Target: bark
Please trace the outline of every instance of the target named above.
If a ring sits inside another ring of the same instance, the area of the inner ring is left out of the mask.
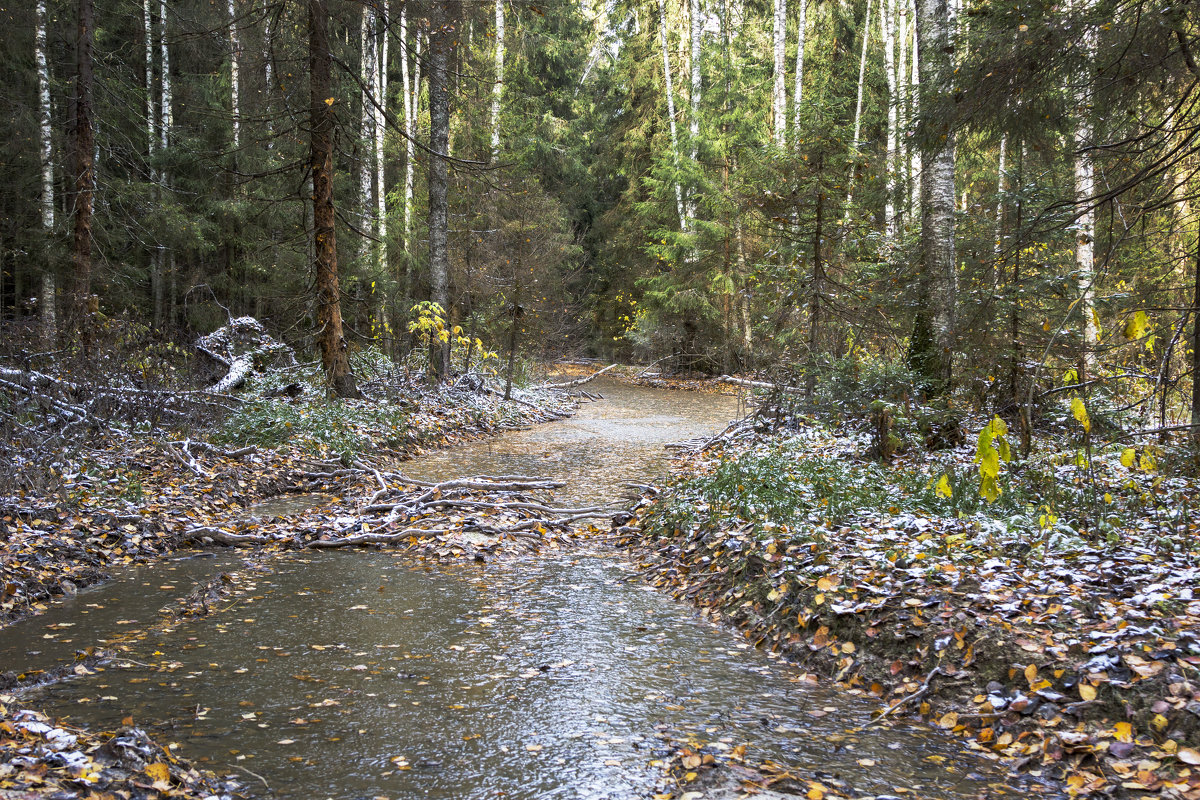
[[[801,113],[803,90],[804,59],[806,46],[806,14],[807,0],[799,0],[799,11],[797,45],[793,105],[793,135],[795,144],[799,144],[799,134],[801,123]]]
[[[160,152],[168,149],[173,121],[169,48],[167,36],[167,9],[166,0],[159,1],[159,98],[158,119],[155,128],[159,137],[158,148]],[[166,304],[166,320],[175,321],[176,294],[175,256],[161,242],[157,248],[158,286],[156,290],[156,302],[160,309]],[[158,174],[158,195],[164,197],[169,187],[169,176],[163,168]],[[168,299],[167,303],[163,303],[162,296],[165,292]]]
[[[678,179],[679,157],[679,147],[675,115],[675,104],[673,80],[670,60],[665,0],[658,0],[660,41],[662,49],[668,112],[668,119],[674,167],[676,172],[673,179],[677,210],[682,231],[688,231],[688,218],[684,206],[682,188]]]
[[[232,129],[232,135],[231,139],[234,152],[235,164],[241,143],[240,67],[242,48],[237,23],[238,19],[237,14],[236,0],[228,0],[228,12],[230,20],[229,34],[230,46],[231,111]]]
[[[955,345],[955,306],[957,294],[957,278],[955,244],[955,133],[948,123],[929,119],[927,134],[928,158],[921,173],[920,188],[921,226],[919,263],[920,275],[918,304],[910,355],[911,363],[925,379],[934,393],[947,389],[952,375],[952,358]],[[917,41],[921,56],[919,76],[923,92],[948,92],[952,82],[954,43],[951,8],[948,0],[917,0]]]
[[[494,63],[495,72],[492,97],[491,118],[491,158],[494,163],[498,158],[500,139],[500,125],[499,125],[504,78],[505,40],[505,23],[504,0],[495,0],[495,31],[496,37]]]
[[[374,150],[376,201],[376,229],[379,240],[378,249],[378,266],[380,275],[386,274],[388,263],[388,239],[387,194],[385,182],[385,147],[386,114],[374,109]],[[376,60],[376,77],[375,90],[381,108],[386,112],[387,106],[390,28],[387,17],[387,4],[385,0],[377,11]]]
[[[1093,66],[1096,50],[1096,34],[1087,19],[1081,44],[1085,60],[1074,99],[1076,106],[1074,182],[1075,199],[1081,210],[1076,225],[1075,242],[1076,281],[1080,297],[1079,308],[1082,318],[1083,362],[1088,372],[1094,369],[1099,335],[1096,317],[1094,285],[1096,278],[1094,261],[1095,209],[1092,199],[1095,192],[1093,159],[1089,149],[1094,143],[1093,101],[1092,94]],[[1090,10],[1092,0],[1081,0],[1083,10]]]
[[[359,181],[361,235],[359,242],[359,260],[364,266],[370,257],[374,227],[373,213],[376,205],[372,191],[376,154],[374,150],[376,120],[375,105],[376,66],[375,61],[375,12],[370,3],[364,3],[361,12],[360,41],[361,63],[360,67],[361,99]]]
[[[786,95],[785,80],[786,18],[786,0],[774,0],[773,31],[773,119],[775,144],[781,148],[786,147]]]
[[[999,145],[997,179],[997,199],[995,211],[995,227],[993,251],[993,292],[998,291],[1000,280],[1000,261],[1004,231],[1005,194],[1007,187],[1006,165],[1007,151],[1007,134],[1003,134]]]
[[[56,277],[50,249],[55,223],[55,209],[51,96],[49,74],[46,0],[38,0],[36,8],[35,53],[38,75],[39,103],[39,150],[41,174],[41,220],[44,250],[44,260],[39,298],[40,333],[43,347],[48,350],[53,349],[57,338],[56,287]]]
[[[404,201],[402,231],[403,247],[407,254],[411,248],[412,209],[414,193],[414,149],[416,93],[415,82],[410,85],[409,54],[409,28],[407,16],[407,3],[401,5],[400,20],[401,42],[401,77],[404,100],[405,169],[404,186]]]
[[[701,48],[702,22],[699,0],[690,0],[690,79],[691,83],[689,132],[690,136],[690,156],[693,168],[697,165],[700,132],[699,125],[702,90]],[[693,190],[688,188],[685,211],[689,220],[696,219],[696,203]]]
[[[326,0],[309,0],[310,161],[313,189],[313,229],[316,306],[318,330],[316,337],[327,382],[332,393],[339,397],[361,397],[349,366],[346,343],[343,337],[335,230],[335,211],[333,201],[333,126],[331,76],[331,58],[328,35],[328,12]]]
[[[861,51],[857,93],[851,150],[851,161],[846,202],[842,227],[849,226],[855,181],[858,165],[859,139],[861,132],[861,119],[867,58],[871,27],[871,0],[867,0],[863,30],[863,39]]]
[[[812,243],[813,253],[813,269],[809,297],[808,363],[806,370],[805,395],[806,400],[811,401],[815,392],[816,378],[818,337],[824,275],[821,246],[823,231],[823,212],[825,192],[818,190],[815,209],[815,219]]]
[[[910,104],[907,126],[912,127],[920,112],[920,91],[921,83],[919,63],[920,48],[917,27],[916,0],[908,0],[911,14],[911,37],[909,89]],[[921,151],[914,142],[915,137],[909,135],[909,176],[909,217],[914,225],[920,210],[920,177],[923,171],[922,162],[923,157]]]
[[[1198,234],[1196,248],[1193,301],[1192,306],[1193,323],[1191,349],[1192,353],[1191,364],[1192,372],[1191,423],[1190,439],[1192,445],[1194,458],[1200,459],[1200,234]]]
[[[886,0],[886,5],[881,1],[880,23],[884,46],[885,72],[888,90],[888,101],[885,164],[884,232],[887,242],[893,241],[897,233],[895,200],[896,192],[896,172],[898,108],[899,104],[898,91],[899,82],[896,70],[895,43],[896,15],[896,0]]]
[[[429,208],[428,220],[429,234],[429,258],[431,278],[432,300],[441,307],[446,318],[450,317],[449,290],[448,218],[448,167],[450,112],[449,84],[451,59],[453,55],[461,4],[455,0],[433,3],[430,16],[429,52],[430,144],[431,149],[428,184]],[[434,373],[438,380],[444,379],[450,370],[450,343],[434,340],[431,344],[431,357]]]
[[[94,193],[94,151],[95,143],[92,112],[93,69],[92,46],[94,27],[94,12],[92,0],[78,0],[74,137],[75,181],[73,249],[74,284],[74,322],[85,354],[91,347],[91,291],[92,239],[91,222]]]

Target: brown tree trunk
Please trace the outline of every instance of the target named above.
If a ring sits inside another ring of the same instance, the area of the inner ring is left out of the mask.
[[[92,253],[92,236],[91,225],[94,189],[94,132],[92,116],[92,99],[93,77],[92,48],[94,15],[93,0],[79,0],[78,13],[77,61],[74,132],[75,204],[73,243],[74,288],[73,315],[80,342],[86,353],[91,343],[91,310],[90,306]]]
[[[1200,427],[1196,427],[1200,422],[1200,234],[1198,234],[1195,258],[1194,294],[1192,308],[1193,321],[1192,342],[1192,376],[1191,423],[1193,427],[1189,433],[1195,456],[1200,461]]]
[[[335,231],[335,212],[333,202],[333,168],[331,58],[328,36],[328,12],[325,0],[309,0],[310,134],[311,167],[313,191],[314,258],[318,332],[316,336],[327,381],[331,392],[338,397],[361,397],[349,367],[346,343],[343,336]]]

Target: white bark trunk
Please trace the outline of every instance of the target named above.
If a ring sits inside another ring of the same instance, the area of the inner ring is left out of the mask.
[[[241,140],[240,77],[241,45],[239,33],[237,26],[237,15],[236,0],[228,0],[228,12],[230,20],[229,34],[231,53],[230,71],[231,85],[232,144],[235,155],[240,148]]]
[[[173,125],[172,96],[172,86],[170,76],[170,69],[169,50],[167,32],[167,0],[159,0],[159,26],[160,68],[161,75],[160,84],[160,120],[159,124],[160,146],[164,150],[169,147],[170,131]],[[161,180],[165,183],[166,177],[161,175]]]
[[[271,0],[264,0],[263,12],[264,16],[263,51],[264,77],[264,93],[263,106],[266,117],[266,126],[268,137],[265,145],[267,150],[272,150],[274,145],[273,139],[274,134],[270,100],[273,87],[273,40],[274,30],[272,25]]]
[[[493,162],[497,161],[500,143],[500,115],[504,76],[505,44],[505,23],[504,0],[495,0],[495,30],[496,34],[495,53],[495,75],[493,87],[491,118],[491,154]]]
[[[702,96],[701,44],[703,21],[701,16],[699,0],[690,0],[690,77],[691,81],[689,129],[690,139],[690,157],[694,168],[698,157],[700,105]],[[685,212],[689,221],[696,218],[696,203],[693,191],[689,188],[686,194]]]
[[[374,175],[375,155],[374,149],[376,116],[375,111],[376,58],[375,43],[375,12],[370,3],[363,3],[360,27],[360,75],[361,93],[359,181],[360,201],[360,222],[363,235],[359,239],[359,257],[361,263],[366,264],[371,251],[374,232],[374,218],[375,201],[372,191],[372,180]]]
[[[995,228],[993,254],[993,289],[999,289],[999,261],[1002,250],[1003,224],[1005,200],[1004,196],[1006,188],[1006,166],[1007,134],[1001,136],[999,147],[997,177],[997,200],[995,210]]]
[[[668,109],[668,119],[672,150],[674,168],[677,174],[679,164],[679,147],[675,116],[675,106],[673,82],[670,59],[665,0],[658,0],[660,37],[662,49],[664,68],[664,75]],[[682,190],[676,173],[673,178],[677,210],[680,221],[681,230],[685,231],[689,228],[683,201]]]
[[[39,100],[39,148],[41,179],[41,221],[45,246],[49,246],[55,224],[55,206],[53,160],[52,115],[47,30],[47,15],[46,0],[38,0],[36,8],[35,52],[38,74]],[[56,304],[56,281],[52,263],[47,259],[43,266],[39,299],[39,311],[42,342],[49,350],[53,348],[57,333]]]
[[[803,90],[803,83],[804,61],[806,45],[806,12],[807,0],[799,0],[799,12],[797,46],[793,104],[793,142],[798,144],[801,122],[801,113]]]
[[[414,147],[413,138],[415,134],[415,85],[410,84],[409,55],[409,37],[406,4],[402,4],[400,21],[401,39],[401,76],[404,99],[405,165],[403,219],[402,231],[403,247],[406,253],[411,252],[410,240],[413,215],[412,211],[414,192]]]
[[[908,0],[912,14],[910,27],[912,32],[910,58],[910,78],[909,83],[910,111],[908,121],[909,127],[914,124],[920,112],[920,100],[919,96],[921,83],[919,65],[920,48],[917,31],[916,0]],[[915,226],[920,207],[920,177],[923,171],[921,150],[915,146],[914,137],[909,136],[909,216]]]
[[[899,103],[898,92],[899,81],[896,71],[895,44],[896,10],[896,0],[886,0],[886,5],[881,1],[881,9],[880,20],[884,46],[885,71],[888,89],[888,104],[885,163],[884,167],[885,175],[884,233],[887,241],[891,242],[896,237],[896,213],[895,204],[898,107]]]
[[[773,112],[774,138],[776,146],[782,148],[786,146],[786,78],[785,74],[786,24],[786,0],[774,0],[773,35]]]
[[[375,135],[374,150],[375,161],[376,217],[377,234],[380,240],[378,248],[380,275],[385,274],[388,263],[388,245],[387,192],[385,184],[385,140],[386,124],[385,115],[375,108],[374,131]],[[377,78],[375,87],[380,107],[386,112],[387,107],[390,27],[388,23],[386,0],[383,2],[377,22],[376,53]]]
[[[863,102],[866,65],[871,28],[871,0],[867,0],[863,28],[863,39],[861,51],[857,93],[851,150],[851,162],[848,180],[847,196],[842,224],[844,228],[850,224],[851,210],[853,199],[859,147],[859,140],[861,132],[861,117]]]
[[[1096,34],[1087,21],[1081,43],[1086,62],[1078,78],[1079,82],[1075,91],[1076,119],[1074,134],[1075,161],[1074,166],[1074,181],[1075,199],[1081,210],[1076,225],[1075,249],[1076,279],[1080,296],[1079,308],[1082,318],[1083,358],[1089,370],[1094,368],[1099,340],[1094,287],[1096,276],[1094,261],[1095,210],[1092,198],[1095,193],[1094,166],[1090,149],[1094,144],[1093,100],[1091,84],[1096,48]],[[1092,0],[1081,0],[1079,7],[1085,11],[1091,8]]]
[[[896,226],[899,231],[904,225],[907,218],[908,204],[905,193],[908,177],[910,145],[908,106],[911,98],[910,76],[908,71],[909,29],[908,0],[896,0],[896,31],[897,53],[896,62],[897,115],[896,194]]]

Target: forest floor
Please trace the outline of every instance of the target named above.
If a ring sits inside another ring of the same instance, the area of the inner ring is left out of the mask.
[[[324,403],[279,398],[201,440],[122,434],[103,436],[62,456],[50,469],[52,491],[21,490],[0,501],[0,626],[46,610],[48,600],[102,580],[111,568],[157,561],[182,546],[219,543],[284,548],[372,544],[379,540],[438,556],[482,559],[499,553],[557,546],[569,534],[550,508],[513,507],[514,493],[540,488],[537,482],[498,483],[486,480],[466,487],[411,482],[400,472],[403,462],[428,450],[572,415],[579,401],[561,392],[518,392],[515,403],[479,391],[417,391],[377,413],[368,401],[347,401],[351,410],[333,421]],[[238,782],[196,768],[150,740],[130,719],[118,730],[88,732],[65,726],[22,706],[14,695],[0,694],[0,797],[227,798],[238,794]],[[210,600],[231,590],[238,576],[223,575],[201,590],[180,616],[206,612]],[[0,687],[6,691],[54,678],[52,674],[32,671],[0,675]],[[330,430],[344,428],[331,444],[343,444],[347,437],[374,444],[369,451],[340,455],[330,444]],[[259,438],[270,424],[286,430],[280,441],[247,446],[238,426]],[[111,654],[87,650],[58,671],[86,670]],[[495,524],[464,532],[462,518],[470,512]],[[368,514],[370,503],[381,503],[381,513]]]
[[[835,680],[845,692],[881,700],[880,718],[916,715],[964,739],[967,748],[1036,778],[1062,784],[1071,796],[1200,798],[1200,538],[1188,508],[1200,494],[1200,481],[1158,474],[1159,447],[1096,446],[1088,453],[1063,434],[1038,441],[1031,459],[1001,463],[1000,495],[991,504],[980,498],[975,442],[935,454],[913,447],[886,467],[868,457],[871,436],[849,424],[831,427],[800,417],[790,431],[774,433],[750,419],[704,447],[683,451],[676,481],[642,504],[622,535],[649,581],[698,606],[705,617],[738,625],[754,645],[777,652],[821,680]],[[739,761],[719,753],[704,761],[754,785],[788,786],[790,776],[749,775]],[[834,790],[802,783],[791,788],[814,798]],[[968,421],[968,430],[979,430],[988,420]]]

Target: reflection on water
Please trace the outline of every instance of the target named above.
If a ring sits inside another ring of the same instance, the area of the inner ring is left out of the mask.
[[[129,664],[44,689],[31,699],[51,712],[85,724],[113,725],[128,714],[176,744],[176,751],[224,770],[249,769],[284,798],[631,798],[648,796],[659,774],[648,762],[665,754],[659,735],[667,731],[734,746],[749,742],[749,757],[769,756],[844,779],[859,792],[893,793],[897,787],[928,796],[955,798],[1004,795],[1003,777],[987,763],[964,755],[952,739],[923,727],[855,733],[874,706],[806,683],[798,672],[745,645],[737,635],[704,623],[689,609],[630,580],[632,569],[606,550],[514,563],[424,565],[381,552],[302,554],[281,558],[271,573],[252,575],[248,594],[233,610],[162,632],[135,644]],[[732,400],[699,395],[604,387],[608,401],[586,406],[579,418],[437,454],[414,466],[414,476],[430,478],[489,472],[557,475],[572,481],[571,500],[611,499],[625,480],[644,480],[665,467],[660,443],[717,432],[735,408]]]
[[[587,390],[601,393],[605,399],[595,403],[584,403],[575,417],[559,422],[537,426],[527,431],[512,432],[429,454],[408,466],[405,473],[419,479],[434,480],[469,474],[515,474],[555,476],[569,483],[557,496],[560,500],[578,504],[608,502],[625,494],[624,481],[643,481],[666,472],[670,454],[662,445],[717,433],[738,413],[738,399],[732,396],[639,388],[600,378],[586,385]]]

